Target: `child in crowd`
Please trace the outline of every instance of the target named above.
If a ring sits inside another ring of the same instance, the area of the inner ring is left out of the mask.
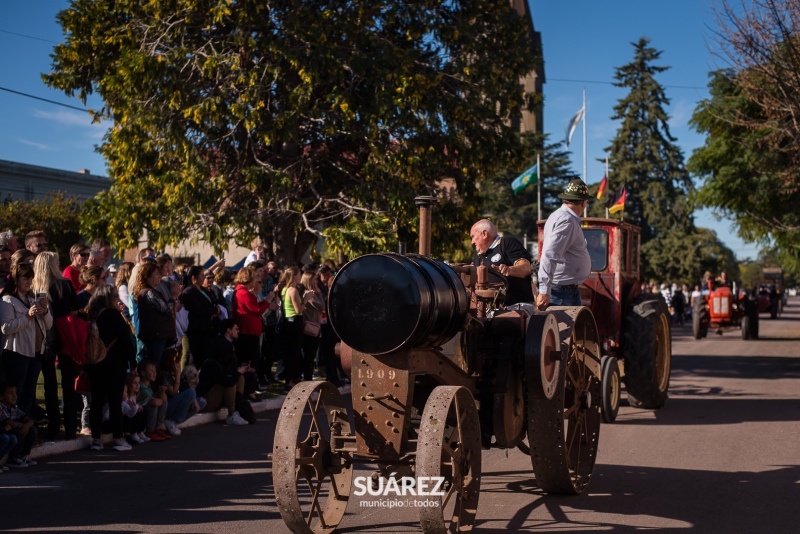
[[[77,366],[77,375],[74,387],[77,394],[80,394],[83,406],[81,413],[81,426],[80,435],[91,436],[90,421],[91,395],[91,388],[88,373],[83,366]]]
[[[157,424],[161,422],[162,426],[166,416],[167,405],[166,386],[157,386],[155,382],[157,378],[157,371],[155,363],[150,360],[143,360],[139,366],[140,382],[140,392],[137,400],[144,408],[146,423],[145,435],[152,441],[163,441],[172,437],[169,434],[157,429]]]
[[[125,390],[122,402],[123,424],[125,432],[128,433],[128,437],[131,442],[138,444],[150,441],[144,432],[146,424],[144,411],[142,405],[138,403],[138,396],[140,392],[140,378],[138,374],[134,373],[130,373],[126,378],[126,383]]]
[[[165,392],[168,399],[166,414],[164,422],[166,430],[171,436],[180,436],[182,431],[176,426],[183,422],[190,416],[196,397],[195,389],[180,389],[180,352],[167,350],[162,357],[159,370],[157,383],[161,386],[165,386]]]
[[[197,369],[194,365],[188,365],[183,368],[180,377],[180,387],[181,391],[191,389],[195,391],[195,400],[190,409],[189,414],[190,416],[200,412],[206,407],[206,401],[204,398],[196,396],[196,391],[199,381],[199,373]]]
[[[9,451],[6,466],[13,468],[25,468],[38,463],[29,456],[33,446],[36,442],[37,430],[32,419],[19,409],[17,405],[17,387],[9,382],[2,382],[0,386],[0,429],[2,433],[11,435],[17,440],[13,448]]]

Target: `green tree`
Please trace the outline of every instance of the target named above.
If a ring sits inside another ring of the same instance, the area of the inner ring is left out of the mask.
[[[42,230],[46,235],[48,242],[48,250],[59,253],[60,267],[64,268],[70,263],[69,250],[73,244],[85,241],[79,230],[79,219],[83,211],[84,203],[79,199],[65,196],[62,192],[37,200],[26,201],[20,200],[12,200],[9,196],[0,205],[0,230],[11,229],[19,242],[20,247],[24,247],[24,238],[27,233],[36,230]]]
[[[104,103],[94,116],[114,121],[99,150],[106,159],[113,187],[94,201],[84,227],[92,235],[106,235],[119,247],[132,247],[143,230],[158,247],[190,237],[202,238],[219,250],[230,236],[243,244],[256,234],[271,240],[273,255],[284,262],[298,259],[315,238],[348,255],[389,248],[395,241],[416,241],[414,195],[436,193],[438,179],[453,177],[464,206],[477,205],[477,183],[502,162],[518,162],[523,151],[509,120],[535,104],[518,80],[533,69],[536,60],[529,52],[526,22],[511,9],[507,0],[383,2],[372,0],[238,0],[75,0],[57,16],[67,39],[55,48],[52,72],[43,78],[52,87],[83,98],[98,92]],[[470,223],[474,210],[442,206],[441,213],[457,218],[447,223],[462,228]],[[444,250],[461,241],[461,234],[447,233],[433,243]]]
[[[632,43],[635,52],[633,61],[615,70],[615,86],[629,88],[628,94],[615,105],[613,119],[622,122],[608,149],[610,171],[608,191],[614,192],[625,182],[629,192],[623,219],[641,227],[643,275],[661,280],[685,279],[695,276],[684,256],[697,256],[697,242],[691,210],[687,200],[687,193],[691,186],[691,181],[684,165],[683,155],[670,132],[665,107],[670,103],[662,86],[656,80],[654,76],[670,68],[653,64],[659,60],[661,52],[649,46],[649,40],[641,37],[638,42]],[[596,202],[590,213],[600,216],[603,208]]]
[[[690,123],[698,132],[707,135],[704,145],[694,151],[688,162],[689,171],[704,182],[693,195],[694,202],[710,208],[733,222],[739,235],[746,240],[777,248],[780,263],[787,269],[800,272],[800,216],[796,208],[800,200],[800,188],[797,184],[797,154],[774,148],[777,129],[767,123],[763,107],[751,97],[750,92],[738,80],[739,76],[731,68],[710,73],[709,90],[711,96],[697,105]],[[791,146],[789,138],[783,135],[783,145]]]
[[[537,240],[538,196],[537,185],[533,182],[515,196],[511,187],[512,181],[523,171],[536,163],[536,153],[540,154],[542,185],[542,217],[545,219],[562,204],[557,195],[562,192],[570,180],[579,176],[570,168],[569,153],[563,148],[563,142],[547,144],[547,134],[525,133],[523,137],[523,143],[529,154],[524,163],[519,166],[504,168],[490,176],[486,182],[482,183],[480,193],[484,200],[484,214],[493,220],[499,230],[520,237],[526,233],[531,240]]]

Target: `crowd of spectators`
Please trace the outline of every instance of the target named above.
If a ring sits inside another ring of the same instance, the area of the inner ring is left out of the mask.
[[[69,265],[60,266],[58,254],[48,251],[47,237],[41,230],[26,234],[23,249],[10,231],[0,233],[0,318],[2,353],[0,364],[0,470],[36,465],[29,454],[37,439],[73,439],[80,434],[91,436],[91,450],[102,450],[101,434],[111,433],[113,450],[126,451],[141,443],[163,441],[182,435],[178,425],[196,413],[226,409],[228,425],[244,425],[256,422],[250,404],[276,380],[285,392],[301,380],[324,378],[341,387],[346,379],[335,351],[336,336],[325,315],[328,291],[336,268],[333,263],[288,266],[282,270],[266,259],[264,242],[256,239],[242,269],[233,272],[221,261],[207,269],[199,265],[174,264],[171,256],[146,247],[139,251],[135,262],[111,262],[111,247],[106,239],[96,239],[89,245],[79,243],[69,248]],[[43,399],[36,399],[40,375],[43,381]]]

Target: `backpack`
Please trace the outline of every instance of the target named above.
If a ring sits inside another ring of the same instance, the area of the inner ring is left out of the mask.
[[[117,339],[114,339],[107,347],[99,335],[99,330],[96,321],[91,321],[86,339],[86,349],[85,362],[87,365],[91,365],[99,363],[104,360],[112,346],[116,343]]]

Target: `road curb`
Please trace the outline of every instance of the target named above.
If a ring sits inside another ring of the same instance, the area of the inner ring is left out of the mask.
[[[37,459],[89,448],[93,438],[81,435],[72,440],[45,442],[32,448],[30,455],[32,459]],[[177,426],[183,429],[225,420],[227,416],[227,410],[221,409],[213,413],[196,414]],[[250,404],[256,413],[277,410],[281,407],[287,396],[283,395]],[[111,443],[113,439],[111,434],[103,434],[101,439],[104,444]],[[339,388],[340,393],[345,394],[350,393],[350,384]]]

